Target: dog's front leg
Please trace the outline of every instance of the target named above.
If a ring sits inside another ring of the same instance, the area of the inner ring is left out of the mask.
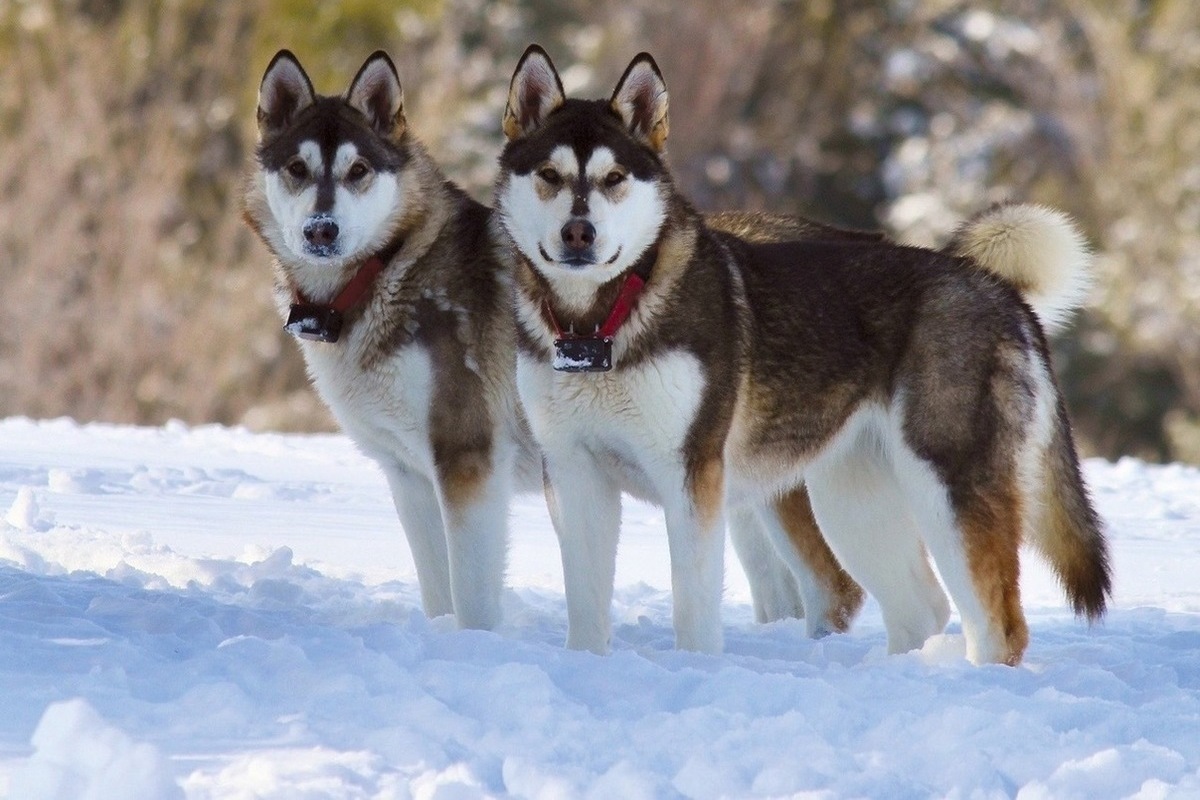
[[[549,512],[560,543],[568,616],[567,648],[607,654],[611,643],[611,608],[621,511],[620,488],[599,468],[591,454],[581,449],[564,454],[547,455],[544,462],[544,485]]]
[[[663,493],[672,574],[673,618],[677,648],[718,654],[723,648],[723,633],[720,612],[723,588],[724,544],[724,490],[723,467],[719,459],[715,458],[689,471],[678,491]]]
[[[460,628],[492,630],[501,622],[501,599],[506,561],[508,506],[512,491],[513,465],[506,460],[495,458],[491,452],[465,451],[439,462],[439,478],[449,564],[449,579],[457,622]]]
[[[451,587],[445,534],[437,490],[432,482],[422,475],[394,463],[380,462],[388,482],[399,519],[409,545],[416,568],[424,613],[430,618],[453,613],[454,609]]]

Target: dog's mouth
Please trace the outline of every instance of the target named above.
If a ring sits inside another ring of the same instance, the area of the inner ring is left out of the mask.
[[[590,253],[570,256],[565,258],[557,259],[552,258],[540,243],[538,247],[540,256],[548,263],[555,264],[574,270],[578,270],[594,266],[600,263]],[[619,246],[614,255],[602,263],[606,266],[610,266],[618,260],[622,252],[622,247]]]
[[[312,256],[317,258],[326,259],[334,258],[340,254],[340,250],[336,244],[330,244],[326,245],[318,244],[314,244],[310,242],[305,242],[303,246],[305,255]]]

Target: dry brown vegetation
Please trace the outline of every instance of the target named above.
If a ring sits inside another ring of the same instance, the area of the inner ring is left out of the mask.
[[[704,209],[766,208],[862,227],[882,227],[907,240],[936,244],[963,218],[998,199],[1054,203],[1080,218],[1098,253],[1101,273],[1092,308],[1056,344],[1067,398],[1089,452],[1200,461],[1200,16],[1191,0],[1018,0],[992,5],[944,0],[818,1],[502,0],[208,3],[195,0],[26,0],[0,5],[0,269],[7,280],[0,301],[0,413],[146,423],[175,418],[300,431],[331,427],[269,302],[270,273],[265,253],[239,219],[240,176],[253,155],[253,99],[262,70],[277,47],[295,50],[323,92],[339,92],[369,51],[380,46],[394,55],[405,84],[409,120],[452,176],[486,200],[500,143],[499,117],[511,68],[529,40],[548,47],[572,92],[602,96],[635,51],[649,49],[663,68],[672,94],[671,161],[684,187]]]

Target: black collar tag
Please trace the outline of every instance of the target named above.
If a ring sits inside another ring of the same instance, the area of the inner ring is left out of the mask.
[[[306,303],[296,303],[291,305],[288,319],[284,327],[287,331],[298,338],[313,341],[333,343],[338,341],[343,323],[343,314],[331,306]]]
[[[555,352],[552,364],[556,371],[572,373],[587,372],[606,372],[612,370],[612,337],[594,336],[592,337],[565,337],[555,339]]]

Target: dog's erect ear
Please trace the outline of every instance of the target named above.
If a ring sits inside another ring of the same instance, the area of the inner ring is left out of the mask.
[[[403,94],[397,71],[391,59],[385,52],[380,50],[368,57],[348,88],[345,97],[349,104],[364,115],[373,129],[382,135],[398,140],[407,126],[403,110]]]
[[[286,49],[278,52],[271,61],[264,75],[258,94],[257,117],[260,139],[268,139],[292,123],[298,113],[314,102],[315,94],[310,80],[294,55]]]
[[[549,114],[563,103],[565,97],[561,81],[548,55],[539,45],[531,44],[519,61],[512,77],[508,99],[503,119],[503,132],[510,141],[518,139],[528,134],[541,125]]]
[[[642,52],[634,58],[619,81],[609,102],[633,135],[660,153],[664,150],[669,128],[668,117],[668,95],[664,79],[653,58],[648,53]]]

